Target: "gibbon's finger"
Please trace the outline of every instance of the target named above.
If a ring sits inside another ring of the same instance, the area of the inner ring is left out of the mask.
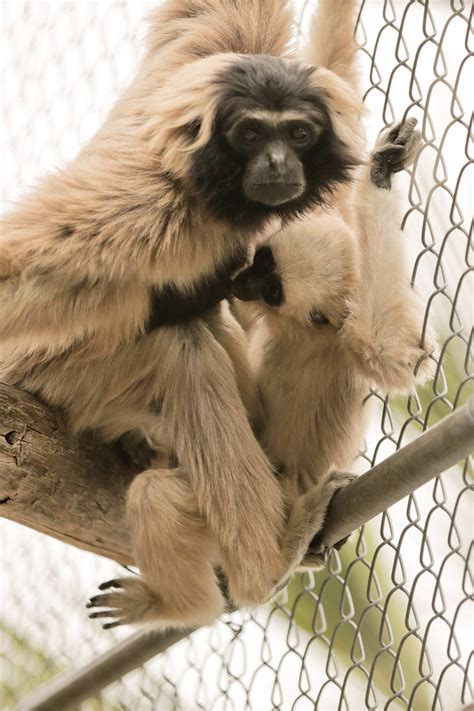
[[[395,143],[400,144],[404,144],[409,138],[414,131],[416,126],[418,122],[416,118],[412,117],[403,122],[399,124],[398,129],[398,134],[394,140]]]
[[[382,131],[382,135],[387,143],[403,143],[408,135],[410,135],[413,131],[418,122],[416,118],[412,117],[402,122],[397,122],[386,128],[387,134]]]
[[[123,586],[120,579],[114,579],[101,583],[98,587],[99,590],[105,590],[111,588],[118,588],[123,589]]]
[[[375,154],[373,158],[383,159],[390,163],[396,162],[398,160],[402,157],[405,147],[404,145],[400,145],[392,143],[387,143],[379,148]]]
[[[409,167],[413,163],[422,143],[422,136],[418,131],[414,131],[412,135],[408,139],[405,145],[404,156],[404,167]]]

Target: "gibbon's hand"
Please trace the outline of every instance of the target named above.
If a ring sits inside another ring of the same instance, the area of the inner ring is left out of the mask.
[[[386,189],[391,189],[391,177],[394,173],[399,172],[412,164],[418,152],[422,138],[420,133],[415,129],[417,121],[414,117],[385,128],[379,133],[371,159],[370,173],[372,182],[379,188]]]
[[[294,573],[307,568],[316,569],[323,567],[326,559],[327,550],[322,548],[321,544],[325,521],[330,503],[335,493],[352,481],[357,476],[351,473],[336,471],[331,471],[326,479],[311,487],[307,492],[296,499],[290,514],[282,543],[283,555],[287,563],[287,571],[275,585],[270,599],[285,587]]]

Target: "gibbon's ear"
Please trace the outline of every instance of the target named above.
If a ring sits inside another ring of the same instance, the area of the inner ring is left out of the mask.
[[[353,150],[355,157],[363,161],[365,157],[364,151],[365,145],[361,121],[365,113],[365,108],[361,100],[348,83],[331,71],[318,65],[314,70],[310,81],[315,88],[322,92],[337,136],[348,146]]]
[[[190,153],[199,149],[208,142],[212,134],[219,101],[220,84],[219,78],[232,64],[239,60],[239,55],[229,53],[203,58],[186,65],[172,75],[172,78],[150,97],[146,110],[148,120],[143,127],[143,136],[153,151],[161,156],[163,168],[178,177],[185,177],[190,164]]]

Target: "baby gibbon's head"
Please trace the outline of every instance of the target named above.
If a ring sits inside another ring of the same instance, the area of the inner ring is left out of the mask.
[[[353,234],[341,219],[334,215],[328,214],[289,226],[273,236],[270,241],[256,251],[252,265],[239,273],[233,282],[233,292],[236,297],[244,301],[253,303],[258,313],[270,318],[289,319],[306,327],[325,327],[329,324],[339,329],[347,312],[347,301],[356,283],[357,263]]]

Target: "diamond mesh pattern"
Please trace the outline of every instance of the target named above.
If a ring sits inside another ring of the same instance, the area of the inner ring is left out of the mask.
[[[81,709],[180,710],[294,710],[456,709],[473,699],[472,603],[473,585],[472,463],[468,459],[435,479],[361,529],[341,551],[332,553],[327,572],[296,577],[275,604],[252,613],[238,612],[196,633],[82,705]],[[374,409],[359,468],[377,463],[467,400],[472,390],[472,170],[473,150],[472,89],[472,6],[461,0],[364,0],[355,31],[360,48],[361,78],[368,110],[367,129],[372,139],[382,124],[407,115],[418,117],[425,141],[413,168],[400,180],[405,206],[403,225],[413,264],[413,281],[425,296],[426,319],[437,331],[441,348],[434,382],[411,398],[392,400],[375,390],[368,394],[367,406]],[[4,1],[2,68],[3,108],[4,201],[14,198],[39,175],[71,158],[98,127],[116,95],[132,76],[140,51],[141,19],[152,3],[139,1],[66,2]],[[9,574],[2,580],[0,706],[7,708],[51,676],[83,664],[129,633],[118,630],[104,632],[85,616],[83,604],[97,583],[116,574],[117,565],[6,521],[1,521],[2,567]],[[304,35],[313,3],[299,1],[299,32]]]

